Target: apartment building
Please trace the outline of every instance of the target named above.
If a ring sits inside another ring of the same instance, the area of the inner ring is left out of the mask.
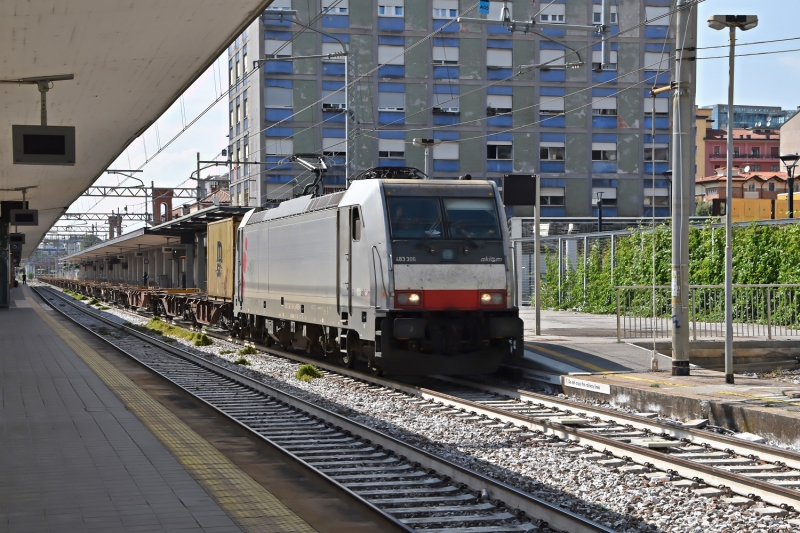
[[[600,23],[600,0],[537,0],[491,1],[488,15],[478,13],[475,0],[276,0],[229,48],[230,115],[231,191],[233,205],[267,205],[299,194],[314,175],[287,158],[294,154],[321,154],[329,167],[323,182],[326,192],[346,187],[346,161],[351,177],[373,166],[426,167],[425,148],[411,143],[414,138],[435,139],[427,166],[431,179],[450,178],[466,174],[498,180],[508,173],[539,173],[542,177],[542,215],[556,217],[594,215],[597,195],[602,192],[604,216],[648,216],[654,207],[658,217],[669,214],[669,183],[662,173],[670,168],[670,98],[667,92],[651,99],[649,88],[670,83],[669,58],[674,52],[674,17],[669,17],[671,0],[613,0],[612,12],[611,62],[601,66],[600,34],[555,28],[511,33],[506,25],[456,22],[458,16],[499,20],[505,4],[513,20],[535,20],[551,24],[588,25]],[[520,72],[521,65],[545,65]],[[517,215],[531,214],[524,208],[514,208]],[[254,70],[253,62],[270,58]],[[312,25],[309,30],[289,19]],[[345,94],[345,79],[353,82]],[[347,58],[335,54],[347,50]]]

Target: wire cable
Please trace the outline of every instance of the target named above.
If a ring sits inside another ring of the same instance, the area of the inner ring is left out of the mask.
[[[789,41],[800,40],[800,37],[792,37],[790,38],[786,38],[769,40],[744,43],[736,43],[736,47],[754,45],[766,44]],[[702,47],[697,47],[697,50],[713,49],[720,48],[729,48],[729,43],[724,45],[718,45]]]
[[[796,49],[783,50],[759,52],[755,53],[737,54],[733,57],[743,57],[756,56],[777,54],[784,53],[796,52],[800,51],[800,48]],[[719,56],[697,57],[696,60],[719,59],[729,59],[730,55]]]

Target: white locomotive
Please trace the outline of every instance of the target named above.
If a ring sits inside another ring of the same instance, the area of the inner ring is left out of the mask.
[[[358,359],[365,360],[373,371],[400,374],[492,373],[504,357],[523,354],[523,326],[513,299],[514,289],[507,224],[496,184],[490,181],[395,179],[355,179],[346,191],[319,197],[305,196],[281,203],[276,209],[247,213],[237,230],[233,315],[239,335],[298,349],[340,358],[348,368]]]

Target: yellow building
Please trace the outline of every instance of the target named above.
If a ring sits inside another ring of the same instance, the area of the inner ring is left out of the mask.
[[[705,143],[706,130],[712,127],[713,122],[711,118],[712,109],[703,109],[695,106],[696,132],[696,138],[695,142],[696,150],[696,158],[695,171],[697,180],[705,177],[706,167],[706,141]]]

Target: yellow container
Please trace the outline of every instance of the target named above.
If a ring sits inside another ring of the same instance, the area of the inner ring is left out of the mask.
[[[235,278],[234,274],[235,260],[235,233],[241,219],[237,217],[214,222],[207,224],[207,292],[210,297],[233,299]]]

